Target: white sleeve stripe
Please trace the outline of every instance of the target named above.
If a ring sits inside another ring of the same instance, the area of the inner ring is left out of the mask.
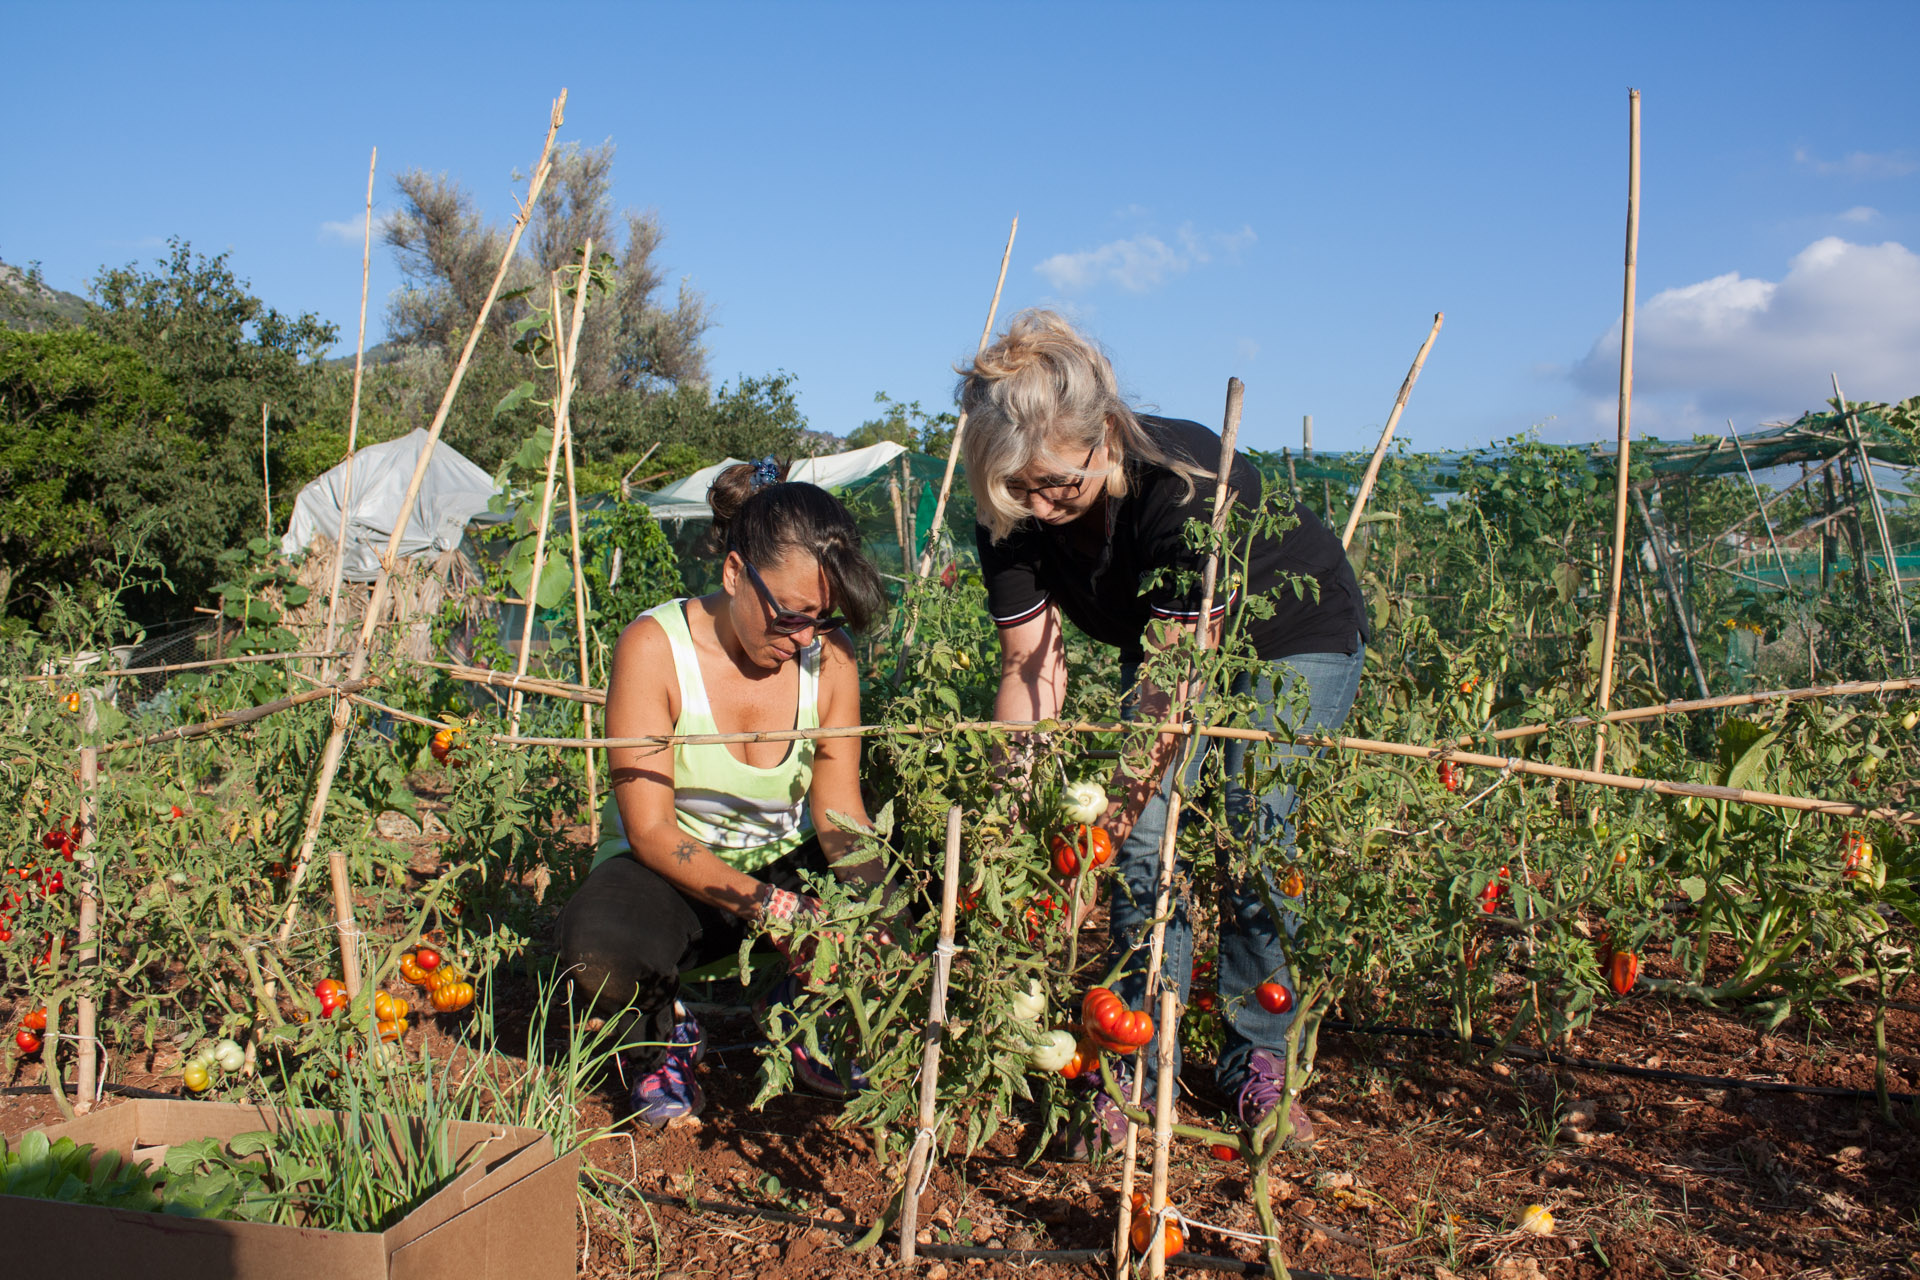
[[[1042,612],[1050,603],[1049,598],[1043,595],[1037,603],[1012,615],[993,615],[993,620],[998,627],[1010,627],[1028,620]]]
[[[1177,610],[1156,605],[1151,607],[1151,611],[1154,615],[1162,618],[1191,620],[1199,617],[1199,609]],[[1223,615],[1232,604],[1238,593],[1234,591],[1225,601],[1212,606],[1211,616],[1216,617]]]

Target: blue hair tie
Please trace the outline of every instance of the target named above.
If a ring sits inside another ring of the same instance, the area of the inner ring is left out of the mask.
[[[753,464],[754,470],[753,483],[755,489],[778,482],[778,467],[774,457],[769,455]]]

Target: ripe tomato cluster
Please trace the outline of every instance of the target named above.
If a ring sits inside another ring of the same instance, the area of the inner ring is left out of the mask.
[[[19,881],[30,881],[38,889],[40,898],[49,898],[65,890],[64,872],[56,865],[33,867],[8,867],[8,872]],[[82,825],[70,817],[64,824],[57,824],[43,835],[40,842],[42,850],[59,853],[64,861],[73,861],[78,851]],[[14,935],[12,914],[25,900],[23,889],[16,887],[7,887],[0,881],[0,944],[11,942]],[[36,962],[44,964],[50,957],[51,935],[47,935],[48,950]]]
[[[431,740],[429,749],[432,756],[437,762],[457,767],[462,763],[459,759],[452,759],[460,743],[461,729],[454,727],[443,727],[435,732]]]
[[[1451,793],[1458,792],[1462,784],[1462,779],[1460,769],[1448,760],[1441,760],[1438,765],[1438,777],[1445,790]]]
[[[1143,1010],[1130,1010],[1118,994],[1105,987],[1094,987],[1085,995],[1082,1005],[1082,1021],[1087,1037],[1099,1048],[1107,1052],[1130,1053],[1149,1043],[1155,1034],[1152,1016]]]
[[[1083,854],[1087,857],[1090,868],[1104,866],[1112,861],[1114,850],[1110,833],[1103,827],[1080,825],[1071,833],[1056,834],[1051,840],[1052,864],[1057,875],[1063,879],[1071,879],[1079,873]]]
[[[407,981],[427,991],[429,1003],[436,1012],[458,1012],[472,1004],[475,994],[473,986],[456,967],[446,962],[437,950],[426,945],[403,955],[399,963],[400,972]]]
[[[410,1009],[407,1001],[390,995],[383,990],[375,994],[374,1005],[377,1031],[382,1041],[395,1041],[404,1036],[408,1028],[407,1016]]]
[[[1496,880],[1489,882],[1480,893],[1480,909],[1485,914],[1492,914],[1496,913],[1508,895],[1508,887],[1506,883],[1510,880],[1510,869],[1502,866],[1498,871]]]
[[[1841,849],[1843,857],[1843,878],[1852,880],[1871,872],[1873,864],[1873,846],[1862,833],[1850,832],[1843,837]]]
[[[45,1006],[39,1006],[22,1019],[21,1028],[15,1033],[15,1046],[22,1054],[34,1054],[40,1052],[43,1045],[42,1034],[47,1028],[48,1012]]]

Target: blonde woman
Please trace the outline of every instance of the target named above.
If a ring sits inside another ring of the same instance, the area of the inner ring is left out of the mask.
[[[877,880],[878,862],[842,863],[856,839],[828,818],[829,811],[865,825],[857,738],[609,748],[614,818],[590,874],[560,916],[558,941],[563,965],[601,1017],[628,1019],[616,1029],[622,1043],[639,1046],[623,1059],[634,1118],[655,1126],[698,1112],[705,1098],[693,1072],[704,1053],[704,1034],[677,999],[680,973],[734,953],[745,933],[769,927],[778,946],[781,925],[818,904],[804,895],[801,871]],[[841,628],[864,629],[885,604],[880,578],[863,553],[855,521],[840,500],[811,484],[783,482],[772,459],[723,471],[710,492],[716,549],[723,549],[720,589],[700,598],[670,600],[632,622],[616,645],[606,707],[606,732],[613,737],[734,733],[858,725],[860,719],[859,679],[853,650]],[[795,1049],[795,1076],[820,1092],[842,1097],[860,1083]]]
[[[1222,440],[1199,423],[1138,413],[1121,396],[1106,355],[1056,314],[1035,309],[1015,317],[1003,337],[963,369],[958,399],[968,418],[964,442],[967,477],[979,512],[978,549],[1002,652],[996,719],[1028,722],[1058,715],[1068,692],[1062,616],[1095,641],[1119,648],[1124,684],[1132,690],[1145,653],[1199,617],[1199,587],[1180,583],[1181,570],[1196,580],[1203,561],[1184,539],[1188,520],[1209,520]],[[1268,596],[1274,612],[1249,624],[1249,638],[1269,669],[1248,683],[1277,725],[1303,683],[1310,708],[1295,730],[1333,731],[1346,719],[1357,693],[1368,635],[1360,589],[1338,539],[1308,508],[1295,504],[1296,528],[1253,544],[1244,588]],[[1268,1114],[1281,1095],[1289,1012],[1268,1012],[1253,996],[1261,982],[1292,988],[1282,930],[1260,885],[1234,884],[1220,904],[1219,991],[1227,1030],[1217,1078],[1249,1124]],[[1115,810],[1107,817],[1121,876],[1110,910],[1113,943],[1124,949],[1148,928],[1155,900],[1158,859],[1179,739],[1163,737],[1144,776],[1114,775]],[[1261,796],[1240,790],[1245,743],[1226,745],[1227,807],[1254,841],[1287,855],[1292,849],[1294,791],[1283,783]],[[1182,900],[1167,931],[1163,977],[1187,996],[1192,960],[1191,903]],[[1237,505],[1250,506],[1261,499],[1262,479],[1246,457],[1234,454],[1229,480]],[[1163,720],[1171,706],[1168,691],[1143,685],[1132,693],[1132,715]],[[1145,993],[1144,961],[1137,954],[1118,990],[1133,1003]],[[1123,1117],[1100,1096],[1098,1140],[1124,1136]],[[1312,1141],[1311,1125],[1297,1107],[1292,1114],[1298,1140]],[[1318,592],[1295,593],[1291,575],[1312,578]],[[1216,634],[1231,599],[1222,599],[1211,610]]]

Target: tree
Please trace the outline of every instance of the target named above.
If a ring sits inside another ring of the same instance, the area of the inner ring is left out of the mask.
[[[616,218],[610,189],[615,145],[610,141],[589,149],[571,143],[555,156],[553,173],[540,196],[519,257],[509,268],[505,290],[527,289],[531,293],[496,306],[489,320],[490,338],[504,344],[515,322],[532,308],[546,305],[549,272],[577,265],[589,237],[610,262],[613,289],[592,301],[583,333],[579,373],[582,390],[592,395],[626,390],[651,395],[706,381],[705,353],[700,341],[711,322],[706,301],[684,281],[671,307],[656,299],[665,284],[665,270],[655,261],[665,233],[655,211],[622,211]],[[465,188],[449,177],[411,169],[396,180],[403,206],[384,231],[408,284],[389,307],[389,330],[396,341],[452,346],[475,318],[506,246],[507,230],[484,223]]]
[[[957,416],[947,412],[930,415],[924,411],[919,401],[904,403],[896,401],[883,391],[875,393],[874,401],[884,407],[881,416],[864,422],[848,435],[847,442],[849,448],[860,448],[884,441],[894,441],[912,450],[944,458],[950,450]]]
[[[309,313],[290,317],[263,303],[230,269],[225,253],[211,258],[194,254],[186,241],[176,238],[153,273],[132,265],[104,271],[93,287],[94,304],[87,326],[111,344],[132,350],[165,381],[178,408],[170,420],[193,451],[177,451],[157,465],[176,495],[164,537],[170,577],[184,599],[198,600],[221,572],[215,557],[259,532],[262,518],[261,419],[263,404],[288,436],[318,415],[337,376],[322,359],[338,335],[335,327]]]
[[[206,450],[184,425],[189,419],[171,384],[138,353],[82,330],[22,334],[0,329],[0,539],[0,630],[35,622],[56,586],[87,582],[93,560],[109,552],[114,534],[138,518],[149,519],[165,543],[169,561],[183,555],[182,547],[210,535],[199,526],[205,509],[206,488],[195,479]]]

